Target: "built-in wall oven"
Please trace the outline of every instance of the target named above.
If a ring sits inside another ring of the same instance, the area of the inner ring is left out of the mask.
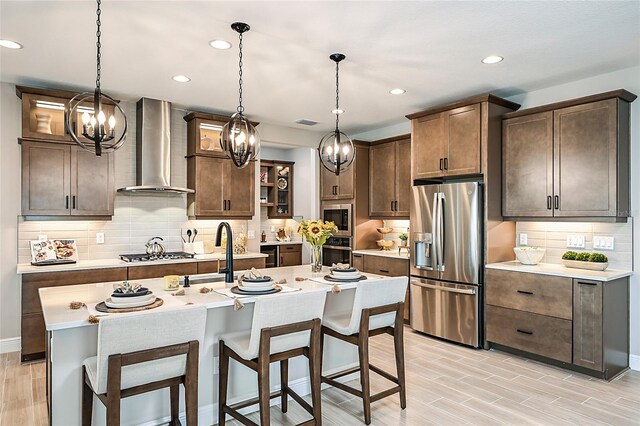
[[[323,248],[323,255],[322,257],[323,265],[327,266],[331,266],[336,263],[342,263],[351,264],[351,260],[352,250],[350,237],[334,237],[329,238]]]
[[[325,221],[329,221],[334,222],[338,230],[333,236],[346,237],[352,237],[352,215],[353,209],[351,204],[328,204],[322,206],[322,219]]]

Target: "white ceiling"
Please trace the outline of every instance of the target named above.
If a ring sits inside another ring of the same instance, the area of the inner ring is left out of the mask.
[[[327,57],[334,52],[346,53],[347,58],[341,65],[341,107],[347,111],[341,117],[341,130],[356,133],[404,121],[404,115],[439,103],[487,92],[508,96],[640,64],[640,1],[474,1],[468,2],[370,1],[260,2],[120,1],[108,0],[103,3],[103,90],[123,99],[136,99],[143,96],[165,99],[190,109],[226,113],[234,111],[237,104],[237,35],[228,25],[237,20],[249,23],[253,29],[245,35],[244,103],[250,119],[309,130],[329,130],[334,124],[334,64]],[[15,40],[25,45],[23,50],[0,49],[0,79],[5,82],[91,90],[95,79],[95,3],[91,1],[0,1],[0,37]],[[222,38],[233,42],[233,48],[222,52],[208,47],[209,40]],[[491,53],[506,57],[502,64],[482,65],[480,60]],[[170,80],[176,73],[191,76],[192,82],[183,85]],[[311,128],[292,123],[301,117],[321,123]],[[397,97],[387,92],[397,86],[408,91]]]

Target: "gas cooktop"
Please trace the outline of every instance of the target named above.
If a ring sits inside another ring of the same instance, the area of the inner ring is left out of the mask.
[[[126,254],[120,255],[120,259],[126,262],[149,262],[161,260],[172,260],[189,259],[194,257],[193,255],[185,252],[167,252],[160,256],[153,256],[146,254]]]

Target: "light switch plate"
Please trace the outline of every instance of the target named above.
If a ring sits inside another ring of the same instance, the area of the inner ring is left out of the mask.
[[[585,239],[584,235],[567,235],[566,243],[566,247],[569,248],[585,248]]]
[[[270,227],[270,232],[273,232],[271,233],[275,232],[275,227],[276,226],[272,225]]]
[[[524,246],[526,246],[528,243],[528,237],[526,233],[520,233],[519,236],[519,245]]]
[[[255,230],[248,230],[247,235],[248,239],[255,239]]]
[[[615,245],[614,244],[614,237],[606,236],[594,236],[593,243],[593,248],[597,250],[614,250]]]
[[[98,232],[100,233],[96,233],[96,244],[104,244],[105,240],[105,236],[103,232]]]

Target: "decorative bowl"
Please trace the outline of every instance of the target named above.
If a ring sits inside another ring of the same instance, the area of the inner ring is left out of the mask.
[[[377,231],[382,234],[387,234],[393,232],[393,228],[377,228]]]
[[[376,242],[379,247],[381,247],[382,250],[384,250],[388,251],[394,245],[394,241],[392,240],[387,240],[381,239],[383,240],[379,240]]]
[[[546,250],[545,248],[531,247],[515,247],[513,250],[519,262],[526,265],[536,265],[541,261],[545,254]]]
[[[562,263],[565,267],[581,269],[600,271],[606,270],[608,266],[608,262],[594,262],[584,261],[568,260],[562,259]]]

